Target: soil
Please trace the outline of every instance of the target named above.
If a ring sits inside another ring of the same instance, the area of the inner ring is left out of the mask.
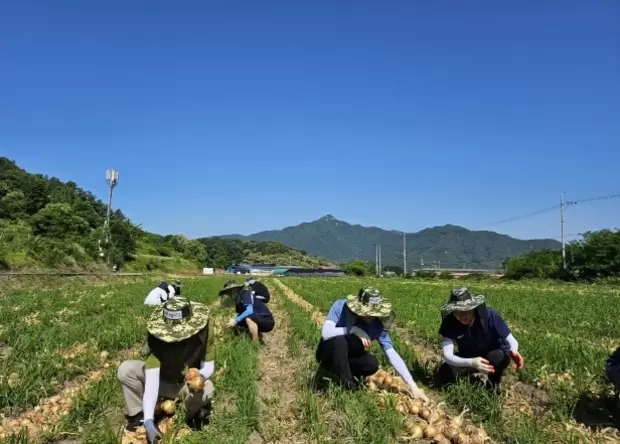
[[[289,355],[286,339],[290,333],[291,327],[288,314],[280,307],[277,296],[270,301],[270,307],[276,321],[276,326],[272,331],[263,335],[264,343],[259,354],[259,368],[260,374],[258,386],[258,393],[261,416],[259,430],[252,433],[246,444],[268,443],[273,444],[300,444],[314,442],[311,437],[304,433],[300,418],[301,414],[298,407],[301,401],[297,386],[297,381],[301,372],[300,361]]]

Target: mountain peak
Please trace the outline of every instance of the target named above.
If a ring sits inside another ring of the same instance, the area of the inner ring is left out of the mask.
[[[327,221],[327,222],[331,221],[335,221],[337,220],[333,215],[329,214],[327,214],[319,219],[319,221]]]

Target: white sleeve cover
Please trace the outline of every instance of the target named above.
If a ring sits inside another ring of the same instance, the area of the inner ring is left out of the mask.
[[[396,351],[395,349],[391,348],[384,352],[385,353],[390,363],[396,371],[403,379],[407,383],[410,388],[415,389],[419,389],[407,367],[404,361]]]
[[[209,379],[212,375],[214,372],[215,367],[214,366],[214,361],[201,361],[201,366],[199,370],[199,372],[205,379]]]
[[[336,327],[336,323],[334,321],[326,320],[323,325],[321,334],[322,338],[326,340],[336,336],[342,336],[347,334],[346,327]]]
[[[518,352],[519,348],[519,345],[517,341],[512,334],[510,334],[505,338],[509,345],[512,352]]]
[[[444,337],[442,344],[442,350],[443,358],[446,363],[451,366],[458,367],[471,367],[472,363],[471,359],[462,358],[455,355],[454,352],[454,343],[451,339]]]
[[[154,418],[155,409],[159,395],[160,370],[159,368],[145,369],[145,377],[143,401],[143,407],[144,421],[151,419],[152,421]]]

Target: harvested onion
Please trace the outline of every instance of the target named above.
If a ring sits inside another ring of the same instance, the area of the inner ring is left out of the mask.
[[[167,414],[170,415],[174,414],[176,407],[175,403],[171,400],[165,400],[161,405],[162,411]]]
[[[429,419],[431,415],[431,411],[429,409],[425,408],[420,411],[419,416],[423,419],[427,420]]]
[[[438,434],[438,431],[436,427],[432,425],[428,425],[424,430],[424,437],[428,439],[429,438],[431,438]]]
[[[368,387],[369,391],[374,392],[377,390],[377,386],[376,383],[371,380],[368,384]]]
[[[189,368],[185,373],[185,377],[186,381],[190,381],[200,376],[201,376],[197,368]]]
[[[190,380],[188,384],[190,388],[191,391],[195,392],[199,392],[203,390],[205,383],[205,381],[201,374],[199,376],[194,378]]]

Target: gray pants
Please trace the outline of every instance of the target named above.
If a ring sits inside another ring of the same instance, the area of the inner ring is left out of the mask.
[[[145,365],[144,361],[134,360],[128,360],[121,363],[117,372],[117,376],[123,392],[126,409],[127,416],[134,416],[143,411],[143,402],[145,375]],[[214,393],[214,387],[212,381],[206,380],[203,392],[189,392],[185,399],[185,405],[187,410],[187,414],[190,418],[203,407],[208,404]],[[159,396],[167,398],[174,399],[178,397],[180,390],[184,387],[184,383],[176,384],[171,384],[160,381],[159,388]]]

